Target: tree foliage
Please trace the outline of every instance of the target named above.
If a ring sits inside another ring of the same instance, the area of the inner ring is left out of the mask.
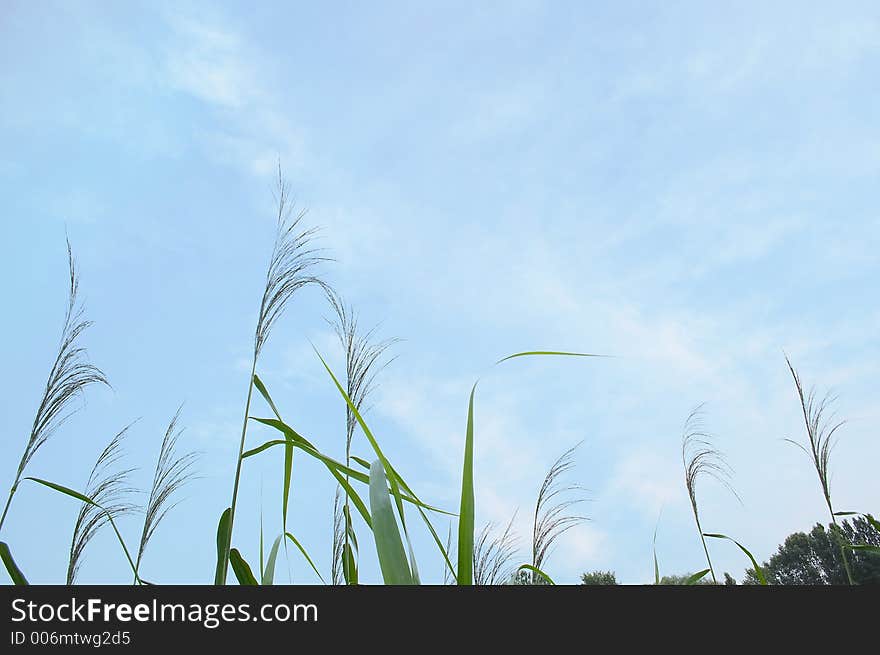
[[[581,579],[581,585],[598,586],[618,585],[616,574],[612,571],[605,571],[598,570],[582,574]]]
[[[861,516],[851,521],[843,521],[839,527],[831,524],[827,528],[817,523],[809,533],[798,532],[790,535],[763,567],[768,583],[780,585],[848,585],[847,576],[841,554],[841,544],[865,544],[880,547],[880,533]],[[855,584],[880,584],[880,556],[867,552],[849,550],[847,555]],[[742,584],[758,584],[753,570],[748,568]]]

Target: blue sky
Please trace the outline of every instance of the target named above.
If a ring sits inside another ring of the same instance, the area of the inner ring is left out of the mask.
[[[652,580],[651,538],[659,512],[658,557],[664,574],[702,569],[702,551],[690,517],[680,458],[681,425],[692,406],[706,401],[706,421],[732,465],[742,504],[711,480],[699,487],[704,528],[733,535],[765,560],[787,534],[827,520],[815,474],[804,455],[781,439],[805,437],[783,352],[788,352],[806,380],[839,394],[838,413],[847,420],[833,463],[832,495],[837,508],[878,511],[878,438],[880,187],[880,11],[875,3],[740,3],[730,9],[707,3],[340,3],[336,4],[56,3],[4,2],[0,17],[0,187],[6,248],[0,266],[8,318],[0,324],[6,373],[0,381],[2,480],[10,485],[58,339],[65,300],[65,228],[78,256],[88,314],[96,323],[85,338],[93,362],[105,369],[114,389],[89,392],[84,409],[38,453],[28,472],[80,489],[93,460],[114,433],[137,416],[126,449],[144,488],[166,423],[183,401],[184,443],[203,452],[199,479],[156,535],[143,564],[143,577],[160,582],[209,582],[214,569],[216,520],[228,501],[248,372],[248,353],[273,231],[272,176],[279,156],[300,205],[333,257],[324,274],[383,335],[401,337],[368,418],[389,455],[422,497],[451,510],[457,507],[468,393],[477,377],[476,464],[478,522],[507,520],[516,509],[524,547],[532,503],[546,469],[561,451],[582,440],[573,479],[590,489],[589,522],[563,537],[547,569],[560,581],[573,583],[584,570],[613,569],[625,583]],[[315,291],[298,294],[265,350],[258,369],[288,421],[329,453],[343,453],[344,410],[308,342],[314,342],[339,371],[340,358],[325,320],[329,310]],[[76,503],[39,488],[21,486],[3,535],[32,582],[63,582]],[[289,523],[325,572],[329,571],[333,486],[321,468],[297,458]],[[280,452],[247,461],[234,542],[256,562],[261,500],[267,535],[279,529]],[[83,582],[126,582],[126,565],[109,531],[94,541],[80,575]],[[537,347],[615,354],[615,359],[518,361],[491,368],[501,355]],[[440,581],[443,567],[426,534],[415,536],[423,577]],[[746,562],[734,546],[710,544],[718,568],[740,578]],[[362,540],[364,579],[379,580],[374,551]],[[289,573],[297,583],[317,580],[293,555]],[[129,519],[122,528],[133,542],[139,523]],[[272,436],[253,428],[251,444]]]

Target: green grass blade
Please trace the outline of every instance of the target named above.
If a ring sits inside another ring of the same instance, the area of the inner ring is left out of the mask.
[[[473,451],[474,445],[473,424],[474,397],[477,384],[475,382],[470,395],[466,431],[459,520],[458,545],[458,563],[457,580],[459,585],[473,585],[474,516],[475,512],[474,480],[473,475]]]
[[[271,398],[265,386],[258,375],[254,374],[253,381],[254,385],[270,407],[277,418],[281,420],[280,414],[275,404]]]
[[[330,472],[348,494],[350,499],[369,528],[372,529],[372,520],[370,513],[361,497],[341,473],[331,468]]]
[[[294,450],[293,445],[289,443],[290,439],[286,436],[285,453],[283,473],[282,504],[282,519],[283,531],[287,530],[287,520],[291,482],[292,464]],[[281,421],[281,415],[264,384],[257,374],[254,374],[253,381],[255,387],[270,407],[279,421]]]
[[[847,546],[853,550],[866,552],[874,554],[880,554],[880,547],[871,545],[863,544],[851,544]]]
[[[531,356],[558,356],[581,357],[598,357],[603,358],[611,356],[606,355],[559,351],[528,351],[517,353],[504,357],[496,362],[496,365],[512,359]]]
[[[397,524],[388,489],[384,466],[378,458],[371,466],[370,477],[370,507],[373,520],[373,534],[384,582],[391,585],[406,585],[413,584],[413,578]]]
[[[748,549],[745,548],[742,544],[728,536],[722,534],[712,533],[704,533],[705,538],[706,537],[729,540],[739,547],[740,549],[751,561],[758,580],[761,585],[768,585],[767,581],[762,569]]]
[[[217,585],[223,584],[223,569],[226,565],[225,554],[229,549],[229,524],[231,508],[226,508],[221,515],[218,525],[216,541],[217,545],[217,559],[214,584]]]
[[[270,419],[250,417],[255,421],[274,428],[280,431],[291,438],[295,447],[323,463],[330,469],[346,475],[365,484],[369,484],[369,476],[360,471],[346,466],[342,463],[320,452],[308,441],[282,421]],[[393,468],[391,467],[393,477],[406,492],[397,492],[402,500],[434,512],[451,515],[451,513],[427,504],[418,499],[405,484]],[[245,459],[257,455],[274,446],[286,445],[290,442],[286,440],[271,440],[243,453],[242,458]]]
[[[282,519],[283,531],[287,531],[287,520],[291,482],[292,466],[294,448],[289,435],[285,433],[286,441],[283,474],[282,503]],[[254,385],[272,410],[279,421],[282,421],[280,413],[262,381],[258,375],[254,374],[253,379]]]
[[[355,456],[351,456],[351,459],[357,463],[368,471],[370,467],[370,462],[362,458]]]
[[[369,477],[361,472],[349,468],[333,459],[322,454],[309,445],[304,439],[302,443],[295,441],[294,447],[298,448],[325,464],[331,474],[348,493],[352,501],[367,524],[371,526],[371,519],[365,504],[343,473],[366,484],[369,484]],[[288,445],[288,440],[272,440],[246,452],[242,455],[242,459],[254,456],[276,445]],[[287,425],[273,419],[253,419],[284,431],[281,426],[288,429]],[[410,503],[413,499],[406,498]]]
[[[343,544],[343,571],[346,582],[349,585],[358,585],[358,571],[354,554],[350,544]]]
[[[846,511],[839,512],[834,512],[834,516],[863,516],[874,529],[880,531],[880,524],[871,514],[858,512]]]
[[[100,506],[87,496],[69,488],[46,480],[32,477],[26,477],[25,479],[33,481],[64,494],[86,503],[100,508]]]
[[[271,440],[243,453],[242,458],[245,459],[252,457],[276,446],[286,446],[291,443],[294,448],[301,450],[314,458],[364,484],[368,484],[369,480],[369,476],[362,472],[346,466],[342,463],[324,454],[303,442],[288,439],[282,440]],[[265,419],[271,421],[275,419]]]
[[[555,586],[555,582],[544,572],[540,569],[530,564],[524,564],[519,567],[517,571],[528,570],[539,576],[543,579],[549,584]]]
[[[417,581],[418,577],[417,567],[407,526],[403,502],[404,498],[400,491],[402,487],[416,503],[421,503],[417,496],[394,469],[382,451],[377,441],[367,425],[358,409],[351,400],[343,387],[317,349],[313,347],[313,349],[333,381],[337,389],[356,419],[368,441],[382,464],[388,480],[401,523],[411,558],[412,573]],[[426,515],[420,511],[421,516],[426,520]],[[433,532],[433,528],[429,525],[429,529]]]
[[[660,577],[659,566],[656,547],[657,535],[658,533],[660,520],[662,516],[662,507],[655,527],[652,543],[654,570],[654,585],[660,585]]]
[[[357,556],[359,552],[359,546],[356,532],[354,529],[349,508],[347,505],[343,505],[343,514],[345,521],[345,530],[348,537],[347,542],[343,544],[342,560],[343,570],[343,576],[347,585],[357,585],[359,580],[357,562]]]
[[[695,585],[704,577],[710,572],[710,569],[705,569],[692,575],[685,581],[684,585]]]
[[[285,446],[283,476],[282,503],[282,521],[283,531],[287,531],[287,520],[291,482],[293,456],[294,452],[294,445],[291,439],[287,437]]]
[[[9,574],[11,579],[15,585],[27,585],[29,584],[26,578],[16,563],[12,555],[8,546],[5,542],[0,542],[0,556]]]
[[[236,548],[231,548],[229,560],[238,581],[240,585],[256,586],[258,583],[250,567]]]
[[[81,493],[62,485],[45,480],[33,477],[26,477],[23,479],[32,481],[96,507],[106,514],[109,522],[122,548],[132,570],[134,574],[135,582],[140,583],[137,567],[113,518],[112,513],[89,497]]]
[[[431,535],[434,540],[444,559],[446,565],[457,585],[457,573],[450,559],[444,543],[441,539],[427,516],[421,506],[415,505],[422,517],[424,522],[427,526]]]
[[[285,535],[298,549],[321,581],[321,582],[326,584],[326,582],[306,550],[302,545],[291,533],[287,532]]]
[[[260,571],[265,571],[264,554],[264,541],[263,520],[262,507],[261,505],[260,516],[260,530],[259,553],[260,558],[259,561]]]
[[[282,535],[279,535],[274,541],[269,553],[266,563],[265,569],[262,569],[261,585],[265,585],[270,586],[274,584],[274,575],[279,545],[281,544]]]
[[[394,498],[402,524],[405,531],[405,517],[402,502],[402,498],[398,487],[403,487],[411,495],[414,500],[418,500],[416,496],[408,486],[402,480],[384,454],[372,432],[367,425],[358,409],[351,400],[337,378],[316,348],[315,352],[333,381],[338,391],[344,399],[378,458],[381,462],[385,471],[386,478],[390,482],[391,492]]]

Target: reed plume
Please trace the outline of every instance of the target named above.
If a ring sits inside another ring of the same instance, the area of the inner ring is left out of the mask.
[[[99,456],[91,471],[84,495],[94,502],[81,502],[70,546],[66,585],[73,585],[77,577],[87,546],[102,528],[114,519],[131,513],[137,510],[137,506],[130,501],[130,497],[136,490],[129,485],[129,476],[135,470],[131,468],[123,469],[118,467],[123,455],[122,447],[124,439],[132,423],[115,435]]]
[[[548,471],[541,485],[535,507],[532,536],[532,566],[543,571],[543,565],[550,555],[556,542],[564,533],[589,519],[584,516],[577,515],[570,512],[573,507],[586,501],[583,487],[574,483],[565,483],[562,479],[574,466],[573,456],[580,442],[560,455]],[[536,575],[532,572],[532,584],[536,583]]]
[[[346,369],[346,393],[357,411],[362,414],[366,411],[364,405],[376,387],[376,376],[394,360],[386,356],[388,349],[400,340],[396,338],[377,339],[378,325],[366,331],[361,330],[356,312],[340,295],[328,287],[325,287],[326,295],[335,315],[333,319],[328,321],[333,328],[344,354]],[[355,566],[354,554],[357,548],[350,519],[350,498],[346,491],[342,509],[344,528],[341,532],[334,530],[334,557],[337,550],[342,551],[344,560]],[[351,407],[346,403],[346,422],[345,463],[348,468],[351,464],[351,446],[357,422]],[[351,572],[345,577],[351,583]]]
[[[312,273],[316,266],[327,259],[312,245],[318,228],[304,228],[301,223],[306,213],[303,209],[295,213],[288,184],[284,179],[279,163],[275,198],[277,206],[275,238],[272,253],[267,270],[254,338],[252,358],[252,368],[250,373],[232,494],[228,518],[224,552],[220,554],[215,582],[219,584],[225,584],[228,570],[229,558],[245,443],[256,368],[259,356],[273,328],[286,309],[290,301],[297,291],[307,286],[316,285],[326,288],[326,284]]]
[[[344,583],[343,564],[343,552],[345,540],[345,521],[343,516],[342,507],[340,500],[341,496],[341,487],[337,485],[334,497],[333,510],[333,548],[331,566],[331,584],[336,585],[340,585]]]
[[[495,525],[490,522],[484,525],[477,537],[474,550],[474,565],[473,572],[475,585],[496,585],[505,584],[512,579],[515,573],[515,568],[512,563],[517,551],[518,540],[512,528],[516,515],[516,511],[500,534],[496,534]]]
[[[165,432],[160,448],[150,492],[144,513],[144,521],[135,564],[136,571],[140,571],[140,564],[148,544],[156,530],[168,513],[181,502],[182,498],[176,497],[179,491],[195,477],[193,467],[198,457],[198,453],[192,451],[178,455],[177,450],[178,441],[184,429],[178,427],[182,405],[174,415]]]
[[[80,345],[81,336],[92,323],[84,319],[84,309],[78,298],[79,279],[70,243],[67,239],[67,247],[69,270],[69,284],[68,301],[59,348],[48,377],[40,403],[0,520],[1,531],[13,498],[28,465],[38,451],[53,435],[82,406],[72,406],[74,400],[82,395],[87,387],[93,384],[109,384],[102,371],[88,362],[86,349]]]
[[[706,476],[713,478],[727,488],[738,500],[739,497],[730,482],[732,472],[723,455],[712,443],[712,437],[704,428],[704,404],[700,404],[691,411],[684,424],[682,440],[682,460],[685,473],[685,482],[695,521],[713,581],[717,582],[704,534],[701,525],[697,499],[697,483],[700,478]]]
[[[784,440],[798,447],[810,458],[818,477],[825,502],[829,512],[836,537],[841,541],[841,552],[849,584],[855,584],[846,553],[845,540],[837,522],[831,499],[829,469],[831,453],[837,442],[837,433],[846,421],[838,421],[832,406],[838,398],[829,392],[820,398],[813,387],[806,391],[799,375],[786,354],[785,358],[796,388],[808,439],[808,448],[793,439]]]

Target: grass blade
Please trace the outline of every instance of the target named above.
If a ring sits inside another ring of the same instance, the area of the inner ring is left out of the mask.
[[[377,459],[371,466],[370,477],[370,507],[373,520],[373,534],[384,582],[391,585],[406,585],[413,584],[413,578],[395,517],[389,493],[383,463]]]
[[[692,575],[685,581],[684,585],[695,585],[704,577],[710,572],[710,569],[705,569]]]
[[[351,459],[358,464],[367,470],[369,470],[370,466],[370,462],[362,458],[355,456],[351,456]]]
[[[222,585],[225,577],[223,569],[226,565],[226,559],[225,554],[229,549],[229,524],[231,508],[226,508],[222,514],[218,524],[217,537],[217,560],[214,585]]]
[[[271,398],[264,384],[257,374],[254,374],[253,379],[254,386],[255,386],[261,395],[270,407],[275,415],[280,420],[282,420],[279,412],[275,404]]]
[[[302,545],[291,533],[287,532],[285,535],[299,550],[321,581],[326,584],[326,582],[306,550]]]
[[[265,569],[262,571],[261,584],[264,585],[270,586],[274,584],[274,574],[279,546],[283,535],[279,535],[274,541],[269,553],[266,564]]]
[[[659,566],[656,547],[656,543],[660,520],[662,513],[662,508],[655,527],[652,544],[653,553],[654,571],[654,585],[660,585],[660,579]]]
[[[292,464],[294,450],[294,446],[288,433],[285,431],[285,453],[283,473],[282,506],[282,519],[283,531],[287,532],[287,520],[291,482]],[[281,415],[264,384],[257,374],[254,374],[253,381],[255,387],[270,407],[279,421],[282,421]]]
[[[495,363],[496,365],[512,359],[530,356],[559,356],[582,357],[601,357],[603,358],[611,356],[606,355],[559,351],[525,351],[507,356],[499,360]]]
[[[33,477],[28,477],[24,479],[33,481],[72,497],[85,503],[97,506],[95,502],[87,496],[69,488],[49,481]]]
[[[530,571],[534,574],[536,574],[543,579],[549,584],[555,586],[555,582],[547,574],[537,567],[529,564],[523,564],[518,568],[518,572],[524,570]]]
[[[29,584],[26,578],[14,560],[8,546],[5,542],[0,542],[0,556],[12,580],[15,585],[27,585]]]
[[[107,514],[108,520],[115,533],[118,540],[124,552],[135,577],[135,582],[140,582],[136,566],[126,545],[113,519],[112,513],[87,496],[62,485],[45,480],[29,476],[23,479],[30,480],[69,496],[96,507]]]
[[[767,581],[763,571],[749,550],[737,541],[723,534],[709,533],[704,533],[704,536],[712,538],[725,539],[730,541],[737,545],[740,549],[751,561],[758,580],[761,585],[768,585]]]
[[[230,551],[229,561],[238,580],[240,585],[257,586],[258,583],[250,567],[237,549],[233,548]]]
[[[473,469],[473,421],[474,397],[477,383],[472,388],[469,400],[466,432],[459,520],[458,547],[458,563],[457,580],[459,585],[473,585],[474,516],[475,508]]]
[[[343,544],[343,571],[346,584],[351,585],[357,585],[359,581],[358,576],[358,571],[356,563],[356,559],[351,544]]]

